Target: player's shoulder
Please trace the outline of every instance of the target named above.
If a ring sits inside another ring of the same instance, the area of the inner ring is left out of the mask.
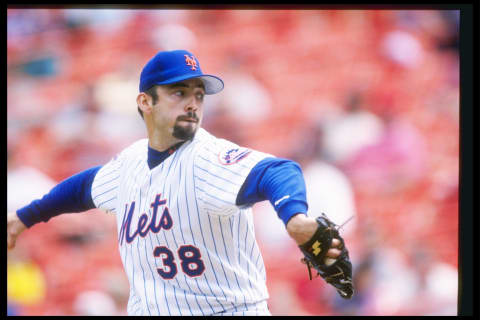
[[[202,128],[200,128],[197,134],[199,143],[198,152],[201,154],[213,156],[218,156],[223,150],[240,148],[240,146],[233,142],[222,138],[217,137]]]
[[[211,162],[228,166],[239,162],[247,158],[252,158],[253,154],[255,158],[259,157],[263,158],[267,156],[271,156],[244,146],[241,146],[236,143],[226,139],[217,137],[203,129],[199,129],[199,141],[203,142],[198,149],[197,155],[205,159],[209,159]]]
[[[132,143],[126,147],[115,156],[114,159],[116,158],[125,159],[131,158],[135,158],[139,156],[147,154],[148,146],[148,140],[149,139],[145,138],[144,139],[140,139]]]
[[[148,148],[148,138],[142,138],[144,139],[140,139],[134,142],[125,148],[124,150],[129,150],[129,152],[138,152],[141,150],[143,150],[144,151],[147,146]]]
[[[215,136],[204,129],[200,128],[197,134],[199,142],[203,145],[200,149],[205,151],[205,147],[211,149],[209,150],[214,151],[218,152],[223,149],[226,148],[237,148],[240,146],[235,143],[231,141],[221,138]]]

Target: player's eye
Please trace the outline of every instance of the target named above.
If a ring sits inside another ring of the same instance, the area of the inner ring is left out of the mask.
[[[198,93],[196,96],[196,97],[199,101],[203,101],[204,99],[204,94],[202,93]]]
[[[181,90],[177,90],[179,91],[175,91],[174,94],[175,95],[180,97],[184,96],[184,92]]]

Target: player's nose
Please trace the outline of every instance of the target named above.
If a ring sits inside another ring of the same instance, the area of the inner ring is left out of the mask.
[[[191,98],[185,106],[185,111],[188,112],[196,112],[198,110],[199,106],[199,105],[195,98]]]

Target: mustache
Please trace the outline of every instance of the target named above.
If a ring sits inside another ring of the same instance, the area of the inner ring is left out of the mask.
[[[177,117],[176,121],[189,121],[194,120],[196,122],[200,121],[199,120],[198,116],[194,113],[189,113],[186,115],[181,115]]]

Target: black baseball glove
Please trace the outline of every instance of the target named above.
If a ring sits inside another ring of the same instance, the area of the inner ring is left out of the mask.
[[[306,243],[299,246],[300,249],[305,256],[301,261],[308,266],[309,275],[311,281],[312,277],[310,268],[313,267],[317,272],[317,276],[320,275],[326,282],[335,287],[342,298],[350,299],[354,292],[352,280],[352,265],[350,261],[348,252],[343,239],[339,234],[337,226],[323,214],[315,219],[318,224],[318,228],[310,240]],[[332,240],[335,238],[341,241],[341,246],[337,249],[341,250],[340,256],[336,259],[334,263],[327,265],[325,262],[326,255],[331,246]]]

